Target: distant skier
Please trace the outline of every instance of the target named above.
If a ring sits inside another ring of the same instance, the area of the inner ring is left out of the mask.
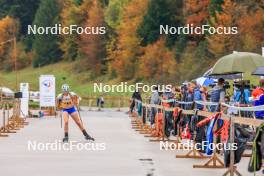
[[[61,108],[62,114],[63,112],[64,126],[64,131],[65,135],[63,139],[63,142],[68,142],[69,138],[68,134],[69,124],[68,126],[69,118],[69,114],[78,126],[82,132],[85,137],[86,140],[90,140],[94,141],[94,137],[93,139],[86,131],[81,120],[76,108],[77,108],[79,101],[78,97],[75,93],[71,92],[69,92],[69,85],[65,84],[63,84],[62,87],[62,93],[58,95],[57,100],[57,105],[60,110]]]

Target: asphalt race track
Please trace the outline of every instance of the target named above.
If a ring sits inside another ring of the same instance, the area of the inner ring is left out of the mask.
[[[114,109],[105,109],[101,112],[95,111],[87,111],[84,107],[81,113],[81,115],[88,132],[97,140],[94,142],[100,146],[103,143],[105,150],[99,147],[99,150],[80,150],[74,149],[70,151],[59,150],[37,151],[29,150],[28,146],[29,142],[44,143],[53,143],[57,141],[58,144],[63,144],[59,141],[63,136],[63,130],[60,126],[60,118],[48,117],[41,119],[27,119],[31,123],[24,128],[6,138],[0,138],[0,175],[7,176],[17,176],[21,175],[32,176],[85,176],[89,175],[94,176],[122,176],[126,175],[133,176],[204,176],[220,176],[224,173],[226,169],[196,169],[192,168],[192,164],[203,164],[207,160],[195,159],[183,159],[175,158],[175,154],[184,154],[184,151],[163,151],[159,149],[159,143],[149,143],[148,139],[139,134],[131,128],[130,120],[124,109],[119,113]],[[69,133],[70,141],[77,141],[77,143],[85,144],[88,143],[71,119]],[[247,172],[248,158],[244,158],[238,166],[241,175],[252,175]]]

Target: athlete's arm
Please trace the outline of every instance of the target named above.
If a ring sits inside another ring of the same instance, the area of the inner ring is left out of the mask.
[[[60,104],[62,99],[62,95],[60,94],[56,97],[56,101],[55,104],[56,102],[56,106],[58,109],[62,109],[61,108]]]

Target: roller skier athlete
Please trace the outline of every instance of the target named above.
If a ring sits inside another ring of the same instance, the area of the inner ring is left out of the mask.
[[[68,132],[69,126],[69,117],[70,115],[82,132],[86,140],[90,140],[94,141],[94,138],[89,135],[86,131],[80,118],[80,116],[77,110],[77,105],[78,107],[79,100],[78,96],[74,93],[69,91],[70,89],[69,85],[67,84],[63,84],[62,87],[62,93],[58,95],[56,102],[57,104],[58,110],[59,108],[62,112],[62,116],[64,121],[64,135],[63,142],[68,142],[69,138]]]

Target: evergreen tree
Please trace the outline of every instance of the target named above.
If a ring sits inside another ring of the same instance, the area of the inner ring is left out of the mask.
[[[36,34],[34,35],[33,44],[33,49],[35,53],[34,61],[33,62],[33,66],[41,66],[56,62],[60,60],[61,58],[62,53],[60,49],[59,48],[59,36],[54,34]],[[60,10],[60,7],[56,0],[44,0],[46,1],[41,1],[40,7],[37,11],[33,24],[37,26],[38,27],[51,27],[59,23],[59,18],[58,18]]]
[[[187,36],[183,34],[182,34],[180,35],[179,35],[178,39],[175,44],[175,58],[177,62],[181,62],[182,56],[183,53],[184,55],[184,51],[188,43],[188,36]]]
[[[24,1],[18,0],[1,0],[0,3],[0,18],[2,18],[8,15],[9,16],[14,18],[18,18],[20,22],[21,27],[21,31],[22,35],[26,34],[27,32],[27,26],[31,24],[32,24],[33,20],[34,20],[34,16],[39,5],[40,1],[41,0],[22,0]]]
[[[82,13],[82,9],[80,7],[82,0],[64,0],[62,4],[62,7],[60,15],[60,19],[62,26],[79,25],[80,25],[83,19],[79,17],[82,16],[86,16]],[[77,58],[78,54],[78,47],[77,42],[79,39],[79,37],[77,33],[69,35],[62,35],[61,38],[62,39],[61,42],[60,47],[63,52],[63,59],[68,60],[74,60]]]
[[[183,3],[182,0],[177,1],[173,0],[150,0],[147,11],[143,19],[143,20],[139,26],[137,31],[139,35],[142,39],[142,45],[146,46],[145,45],[153,43],[159,39],[160,35],[160,25],[179,26],[181,26],[182,18],[181,13],[182,15],[182,7]],[[172,45],[176,38],[175,35],[168,35],[167,38],[167,42],[169,42],[169,45]]]
[[[208,42],[208,46],[207,47],[209,52],[216,58],[222,57],[228,53],[230,53],[235,50],[239,49],[238,46],[239,42],[235,42],[238,41],[238,35],[219,34],[215,34],[213,35],[209,35],[205,38]],[[236,3],[235,3],[231,0],[225,0],[224,4],[222,6],[222,11],[216,13],[216,17],[217,21],[214,25],[215,27],[224,26],[237,26],[237,12],[233,10],[238,7]]]
[[[224,2],[224,0],[211,0],[209,5],[209,9],[210,15],[211,16],[214,18],[216,18],[216,12],[221,12],[222,10],[222,5]]]
[[[6,17],[4,16],[9,16],[16,19],[19,19],[19,23],[20,23],[18,31],[18,37],[22,39],[23,43],[24,45],[25,43],[25,50],[27,51],[31,50],[32,46],[32,39],[30,36],[26,35],[27,33],[27,29],[28,25],[31,25],[34,19],[34,17],[40,3],[40,0],[22,0],[24,1],[18,0],[1,0],[0,3],[0,19]]]

